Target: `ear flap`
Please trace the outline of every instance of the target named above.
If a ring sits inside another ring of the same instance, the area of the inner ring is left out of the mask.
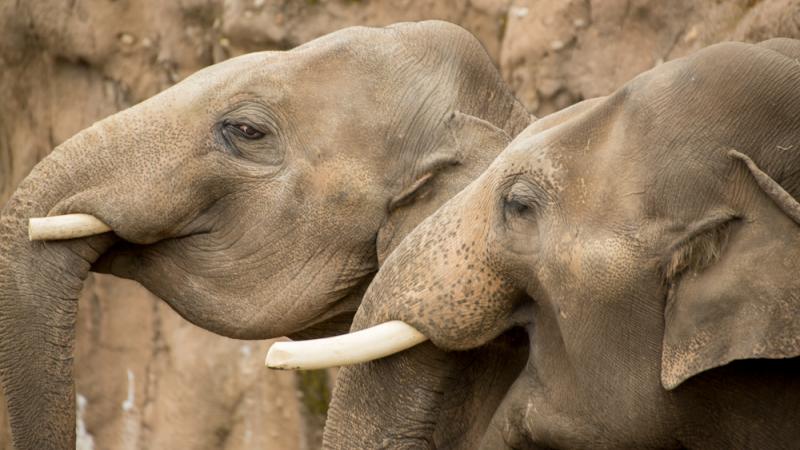
[[[800,204],[742,153],[731,151],[729,156],[743,162],[741,166],[750,170],[737,170],[738,180],[744,187],[742,193],[747,196],[745,217],[721,225],[727,229],[711,231],[725,238],[706,240],[716,247],[710,249],[689,249],[688,253],[710,251],[719,259],[698,257],[708,263],[707,267],[689,267],[673,287],[666,305],[661,377],[664,388],[672,390],[692,376],[736,360],[760,358],[776,359],[800,357],[800,224]]]
[[[379,231],[377,244],[379,264],[383,261],[400,241],[406,235],[423,220],[456,194],[484,171],[495,157],[509,144],[512,138],[505,131],[482,119],[456,111],[449,115],[443,128],[443,133],[436,148],[420,158],[413,169],[413,181],[399,191],[390,202],[388,218]]]

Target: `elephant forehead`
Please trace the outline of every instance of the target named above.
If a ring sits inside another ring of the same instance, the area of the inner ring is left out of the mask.
[[[347,63],[348,59],[333,55],[337,52],[313,51],[296,52],[291,51],[281,52],[268,51],[245,54],[205,68],[195,73],[156,96],[162,105],[166,102],[171,106],[196,105],[204,100],[227,99],[238,94],[255,96],[271,103],[280,101],[290,94],[303,94],[309,85],[324,83],[329,86],[339,80],[346,81],[359,75],[358,67]],[[343,85],[337,84],[339,90]]]
[[[561,192],[566,187],[565,178],[564,153],[548,141],[543,132],[539,134],[522,136],[514,140],[499,158],[494,163],[491,170],[501,178],[528,176],[543,187],[552,190],[556,193]]]
[[[176,106],[181,106],[181,103],[194,105],[201,104],[203,100],[228,99],[239,94],[257,95],[261,97],[273,96],[276,101],[280,96],[282,91],[281,87],[289,71],[288,65],[278,52],[260,52],[240,56],[212,66],[202,69],[169,89],[165,90],[160,97],[164,97],[164,101],[172,102]]]

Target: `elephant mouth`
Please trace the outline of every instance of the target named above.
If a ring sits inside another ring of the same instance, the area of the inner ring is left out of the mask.
[[[92,214],[76,213],[61,215],[29,219],[28,236],[31,241],[58,241],[85,238],[111,232],[115,234],[116,242],[92,264],[92,271],[102,273],[123,274],[130,271],[130,268],[121,267],[120,261],[127,261],[127,266],[144,249],[163,244],[169,241],[182,241],[208,234],[213,230],[211,226],[193,221],[174,236],[153,242],[142,243],[126,239],[115,232],[114,228]]]

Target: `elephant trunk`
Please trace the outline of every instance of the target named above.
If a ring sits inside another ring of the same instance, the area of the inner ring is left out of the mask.
[[[452,391],[452,385],[459,380],[457,367],[459,363],[456,354],[443,351],[428,342],[401,353],[383,359],[341,369],[325,428],[323,448],[329,449],[378,448],[416,449],[421,448],[436,448],[434,440],[438,421],[447,393]]]
[[[527,335],[519,329],[514,329],[478,349],[461,352],[448,352],[436,347],[429,342],[386,358],[342,368],[339,374],[324,433],[324,449],[375,448],[474,448],[475,442],[480,442],[504,397],[526,363],[528,354]]]
[[[494,268],[485,243],[489,227],[486,220],[475,220],[481,213],[464,206],[483,203],[471,201],[484,195],[474,183],[420,224],[388,258],[368,289],[353,324],[353,331],[389,321],[403,321],[430,341],[389,357],[342,369],[338,377],[324,437],[326,448],[436,448],[442,446],[457,448],[479,441],[505,393],[524,365],[527,357],[527,336],[515,331],[517,308],[525,296]]]
[[[54,242],[31,242],[27,237],[28,218],[48,215],[59,202],[76,194],[76,185],[91,186],[91,173],[102,173],[103,167],[80,168],[72,161],[85,161],[83,153],[99,138],[97,129],[92,128],[74,137],[59,147],[23,181],[0,215],[0,381],[5,392],[15,448],[21,450],[34,449],[75,448],[75,410],[72,360],[78,297],[92,263],[118,239],[109,233],[88,238]]]

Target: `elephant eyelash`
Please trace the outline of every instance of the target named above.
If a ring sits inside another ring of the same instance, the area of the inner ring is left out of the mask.
[[[512,214],[518,217],[525,215],[541,207],[542,203],[542,196],[539,190],[532,187],[525,183],[517,183],[512,186],[507,194],[503,198],[503,209],[506,215]]]
[[[674,283],[682,274],[690,271],[699,272],[710,266],[721,257],[728,242],[733,223],[739,219],[735,217],[727,217],[724,221],[714,220],[699,227],[697,231],[688,238],[672,246],[669,256],[661,263],[661,272],[667,284]]]
[[[505,200],[504,208],[508,211],[518,215],[524,214],[528,212],[532,209],[532,206],[526,202],[520,201],[519,199],[512,197],[507,197]]]
[[[273,165],[277,163],[279,158],[272,158],[278,154],[273,151],[275,142],[271,139],[277,136],[270,126],[263,125],[259,126],[251,125],[251,121],[231,119],[225,119],[217,123],[213,130],[216,141],[230,154],[237,157]]]

